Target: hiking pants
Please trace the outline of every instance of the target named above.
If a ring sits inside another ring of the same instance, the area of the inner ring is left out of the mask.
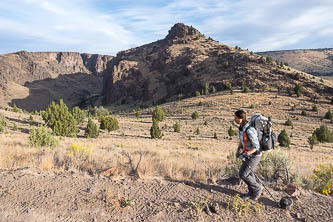
[[[256,178],[249,168],[250,167],[255,173],[255,170],[261,159],[261,156],[263,155],[251,155],[250,158],[245,160],[245,162],[243,162],[240,168],[239,173],[240,178],[247,184],[249,192],[250,192],[253,194],[254,194],[261,190],[262,186]]]

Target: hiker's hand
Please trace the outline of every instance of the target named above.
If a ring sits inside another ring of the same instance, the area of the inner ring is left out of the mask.
[[[249,159],[249,155],[246,153],[244,153],[240,155],[239,158],[240,160],[245,161],[247,159]]]

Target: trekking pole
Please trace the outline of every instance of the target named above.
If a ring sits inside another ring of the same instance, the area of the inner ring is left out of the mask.
[[[247,166],[251,172],[255,175],[256,178],[259,182],[265,189],[270,195],[277,204],[278,202],[273,196],[271,193],[266,187],[260,179],[255,173],[252,169],[246,162],[247,161],[243,161]]]

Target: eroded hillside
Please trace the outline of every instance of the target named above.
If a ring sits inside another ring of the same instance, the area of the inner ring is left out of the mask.
[[[76,104],[94,95],[102,93],[102,74],[105,69],[107,64],[113,57],[94,54],[83,54],[71,52],[37,52],[31,53],[24,51],[20,52],[0,55],[0,81],[1,93],[0,97],[2,105],[10,104],[11,105],[15,104],[19,107],[31,111],[46,108],[49,103],[54,100],[56,101],[62,98],[70,105]]]
[[[333,93],[332,83],[330,86],[307,74],[284,65],[278,65],[273,61],[269,61],[264,57],[254,53],[229,46],[206,37],[193,27],[178,23],[171,28],[168,35],[164,39],[142,46],[124,51],[118,53],[114,60],[109,63],[104,76],[104,91],[106,104],[117,103],[161,103],[183,97],[192,97],[196,91],[202,92],[207,83],[217,91],[225,89],[228,81],[233,87],[238,89],[245,85],[252,90],[260,91],[275,90],[285,93],[293,89],[297,83],[303,84],[306,95],[311,96],[325,95]]]

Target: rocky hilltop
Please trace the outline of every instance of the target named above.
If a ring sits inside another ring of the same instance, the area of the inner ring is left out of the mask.
[[[193,27],[178,23],[173,26],[165,38],[152,43],[117,53],[116,57],[109,63],[104,73],[104,85],[103,90],[106,104],[121,103],[158,103],[194,95],[195,91],[202,91],[207,83],[218,91],[226,88],[227,82],[231,83],[234,89],[240,88],[245,85],[252,90],[278,90],[282,92],[288,92],[298,83],[302,83],[306,94],[310,96],[316,94],[333,93],[333,88],[328,86],[307,74],[289,67],[278,65],[273,61],[267,61],[265,57],[239,48],[234,48],[206,37]]]
[[[333,76],[333,48],[329,48],[325,49],[309,49],[291,50],[275,51],[261,52],[257,54],[265,56],[270,56],[275,59],[282,62],[287,63],[292,67],[301,71],[318,76]]]
[[[9,102],[10,100],[21,108],[29,110],[45,108],[52,100],[58,100],[62,98],[69,104],[74,104],[89,97],[89,96],[100,93],[102,89],[102,74],[105,69],[107,64],[113,57],[109,56],[93,54],[82,54],[74,52],[35,52],[31,53],[24,51],[19,51],[21,52],[0,55],[0,86],[2,90],[2,99]]]

